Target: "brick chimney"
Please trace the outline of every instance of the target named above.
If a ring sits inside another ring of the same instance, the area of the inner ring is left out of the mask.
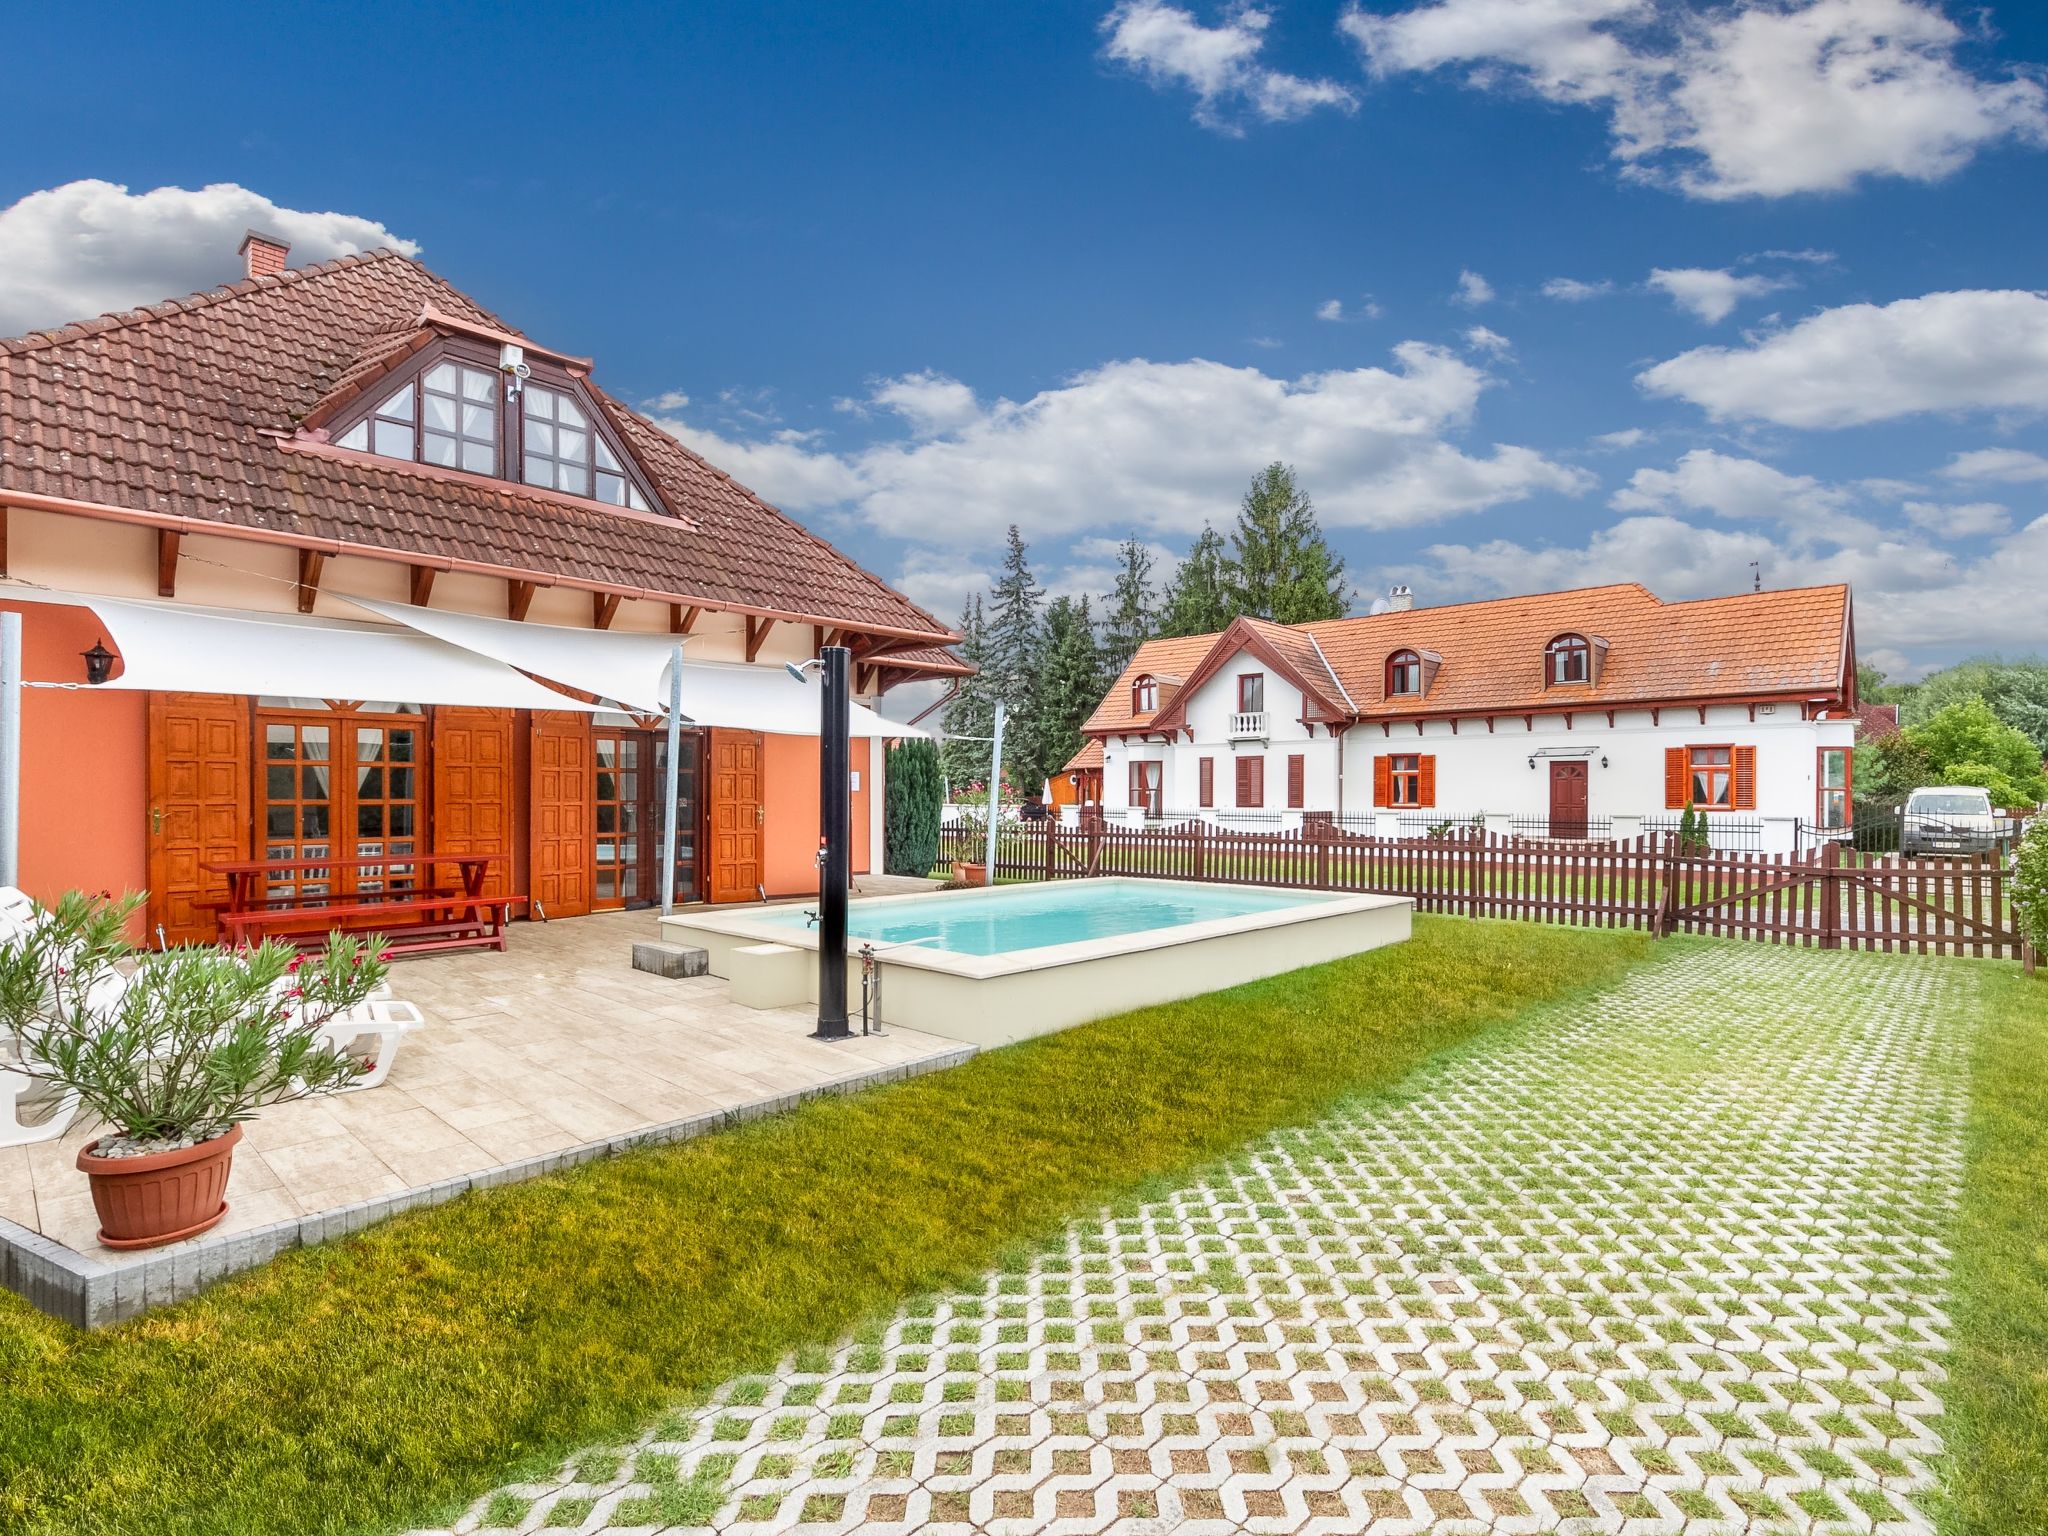
[[[1414,605],[1414,595],[1411,587],[1404,585],[1396,585],[1389,590],[1387,601],[1387,612],[1402,612],[1411,610]]]
[[[288,243],[276,237],[254,229],[248,229],[238,251],[245,259],[245,275],[252,278],[276,274],[285,270],[290,247]]]

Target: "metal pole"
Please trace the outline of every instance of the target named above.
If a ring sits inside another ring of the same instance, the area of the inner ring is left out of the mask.
[[[988,820],[986,841],[984,884],[992,886],[995,882],[998,842],[998,826],[1000,810],[1000,790],[1002,775],[1002,748],[1006,716],[1005,705],[1000,700],[995,705],[990,775],[988,781]]]
[[[672,914],[674,908],[676,859],[678,843],[681,709],[683,643],[677,640],[672,650],[667,731],[667,755],[665,779],[665,802],[666,810],[663,843],[662,909],[664,916]]]
[[[22,661],[23,627],[20,613],[0,613],[0,885],[16,888],[19,884],[19,851]]]
[[[850,878],[851,812],[850,763],[850,649],[841,645],[821,648],[820,813],[821,818],[818,1018],[814,1038],[839,1039],[850,1036],[847,1009],[847,909]]]

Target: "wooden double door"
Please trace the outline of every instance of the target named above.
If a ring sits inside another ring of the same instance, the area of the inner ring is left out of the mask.
[[[529,834],[532,853],[532,895],[549,917],[651,905],[662,900],[661,861],[666,829],[661,802],[667,774],[667,732],[638,723],[597,720],[579,711],[535,712],[531,721]],[[678,776],[675,894],[678,901],[702,900],[703,733],[683,731]]]

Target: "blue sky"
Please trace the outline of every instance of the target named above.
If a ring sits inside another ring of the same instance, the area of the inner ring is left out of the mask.
[[[1773,584],[1852,579],[1864,652],[1904,675],[1974,650],[2048,648],[2048,296],[2048,7],[1903,0],[1758,0],[1709,6],[1650,0],[1274,0],[1262,6],[1098,4],[698,5],[502,11],[478,6],[192,8],[169,30],[157,10],[47,6],[12,23],[11,117],[53,126],[0,147],[0,330],[11,332],[226,279],[244,225],[274,224],[304,259],[393,238],[546,344],[593,355],[605,384],[948,618],[1018,521],[1054,588],[1099,592],[1112,543],[1131,533],[1176,554],[1205,519],[1226,525],[1245,482],[1268,459],[1293,461],[1348,562],[1361,610],[1397,579],[1429,602],[1627,578],[1674,598]]]

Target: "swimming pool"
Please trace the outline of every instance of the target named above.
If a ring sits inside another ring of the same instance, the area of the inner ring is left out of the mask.
[[[857,901],[849,906],[849,945],[872,941],[879,949],[912,943],[955,955],[992,956],[1289,909],[1336,899],[1324,893],[1285,891],[1236,886],[1212,886],[1139,879],[1103,879],[942,894],[943,899],[908,899],[901,903]],[[763,912],[762,921],[795,931],[809,929],[815,904]]]
[[[854,900],[849,909],[849,1001],[859,1006],[863,946],[872,945],[886,1023],[983,1045],[1003,1044],[1141,1006],[1193,996],[1406,940],[1413,906],[1406,898],[1179,882],[1121,877],[1071,880]],[[763,1008],[816,1002],[817,936],[809,902],[778,907],[698,908],[661,920],[665,939],[707,951],[711,974],[731,979],[735,998]]]

